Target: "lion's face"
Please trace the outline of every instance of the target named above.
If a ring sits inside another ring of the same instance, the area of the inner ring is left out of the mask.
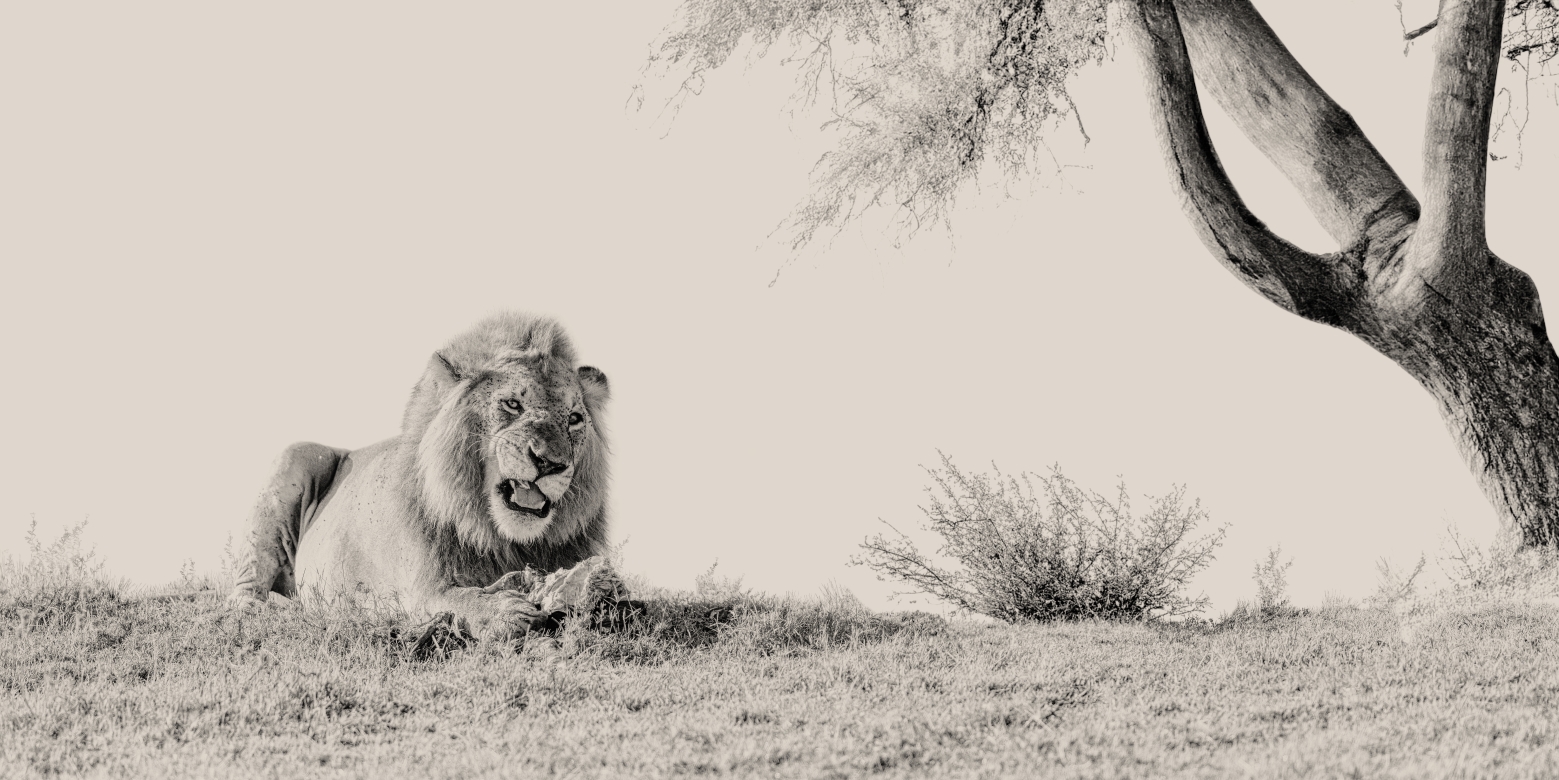
[[[519,363],[497,372],[473,392],[473,402],[482,426],[480,454],[484,467],[484,488],[493,521],[501,535],[518,542],[529,541],[542,535],[567,497],[576,471],[576,460],[594,430],[581,376],[571,371],[547,371],[542,365]]]
[[[421,507],[429,521],[454,527],[465,544],[494,553],[506,544],[536,542],[562,545],[584,533],[599,535],[604,529],[607,471],[606,445],[599,417],[609,397],[607,380],[599,370],[587,366],[575,368],[573,352],[554,321],[517,315],[488,319],[432,357],[408,405],[403,431],[414,454]]]

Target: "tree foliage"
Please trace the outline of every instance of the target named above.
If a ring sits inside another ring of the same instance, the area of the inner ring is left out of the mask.
[[[909,230],[944,218],[961,184],[975,176],[984,161],[997,162],[1004,175],[1021,174],[1043,151],[1043,130],[1077,115],[1065,83],[1081,66],[1102,60],[1105,40],[1105,0],[689,0],[654,52],[645,72],[658,76],[681,75],[671,108],[701,89],[704,73],[724,65],[746,40],[759,58],[778,44],[794,53],[786,60],[799,65],[799,100],[808,106],[825,97],[841,135],[838,148],[819,161],[813,193],[789,219],[793,249],[808,243],[820,228],[837,228],[872,205],[891,205]]]
[[[1504,34],[1504,55],[1513,62],[1520,62],[1529,55],[1541,65],[1545,65],[1559,54],[1559,10],[1552,0],[1511,0],[1508,6]]]

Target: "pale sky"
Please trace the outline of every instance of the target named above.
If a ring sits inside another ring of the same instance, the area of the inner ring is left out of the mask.
[[[30,516],[46,538],[89,516],[87,538],[113,573],[147,585],[173,582],[184,559],[214,572],[281,448],[298,439],[356,448],[396,434],[405,398],[431,351],[487,313],[508,308],[550,313],[566,323],[584,360],[611,378],[615,539],[629,538],[626,566],[665,586],[685,587],[711,563],[762,591],[809,593],[833,579],[881,609],[892,587],[845,563],[882,519],[915,530],[925,473],[942,449],[967,468],[1041,471],[1054,462],[1083,485],[1109,492],[1121,474],[1138,499],[1184,482],[1229,534],[1215,564],[1196,583],[1221,611],[1254,594],[1251,567],[1274,544],[1294,559],[1290,587],[1297,603],[1372,593],[1381,556],[1404,566],[1438,551],[1448,523],[1477,541],[1492,537],[1496,522],[1425,394],[1408,375],[1349,335],[1286,314],[1243,287],[1206,254],[1181,216],[1156,153],[1130,53],[1083,75],[1074,91],[1093,141],[1084,150],[1064,128],[1055,138],[1067,179],[989,180],[960,199],[952,232],[926,232],[899,247],[868,223],[794,263],[765,237],[806,191],[808,170],[827,143],[814,116],[784,113],[788,74],[769,60],[717,73],[663,135],[653,115],[624,110],[640,66],[676,4],[661,0],[613,5],[481,3],[11,3],[0,9],[0,315],[6,373],[0,552],[19,553]],[[1415,187],[1433,33],[1404,56],[1393,2],[1258,2],[1281,36]],[[1559,297],[1550,182],[1559,180],[1553,83],[1535,85],[1521,168],[1508,140],[1489,177],[1492,248]],[[1289,189],[1214,110],[1219,151],[1255,212],[1307,249],[1333,249]],[[1409,4],[1409,27],[1433,12]]]

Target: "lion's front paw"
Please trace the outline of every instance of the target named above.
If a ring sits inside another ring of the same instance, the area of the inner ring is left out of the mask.
[[[482,596],[480,609],[467,619],[472,633],[483,639],[506,641],[521,636],[547,620],[549,616],[536,604],[528,600],[523,593],[515,591],[500,591]]]
[[[238,586],[233,589],[226,598],[228,608],[244,612],[256,611],[264,608],[265,602],[263,595],[256,593],[252,588],[245,586]]]

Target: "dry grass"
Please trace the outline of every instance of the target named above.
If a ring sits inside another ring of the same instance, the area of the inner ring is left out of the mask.
[[[283,777],[654,777],[688,775],[779,777],[1559,777],[1559,664],[1559,609],[1504,600],[1495,608],[1413,609],[1409,633],[1401,610],[1360,608],[1335,602],[1320,611],[1291,610],[1258,620],[1187,623],[978,624],[917,613],[874,614],[837,589],[818,600],[759,596],[709,573],[690,594],[648,590],[644,614],[592,630],[577,626],[515,646],[445,644],[414,653],[394,616],[288,607],[243,614],[228,611],[213,590],[150,598],[81,580],[65,588],[91,597],[54,598],[47,588],[18,589],[14,562],[0,581],[0,776]]]
[[[573,629],[514,648],[476,646],[414,659],[381,617],[293,609],[234,615],[210,593],[159,599],[103,599],[40,618],[6,608],[0,642],[0,774],[7,776],[487,776],[597,777],[699,775],[786,777],[924,776],[1101,777],[1549,777],[1557,775],[1559,614],[1547,607],[1456,614],[1406,642],[1391,612],[1343,607],[1252,623],[980,625],[919,614],[875,615],[847,605],[750,597],[713,602],[688,594],[651,602],[649,615],[615,631]]]

